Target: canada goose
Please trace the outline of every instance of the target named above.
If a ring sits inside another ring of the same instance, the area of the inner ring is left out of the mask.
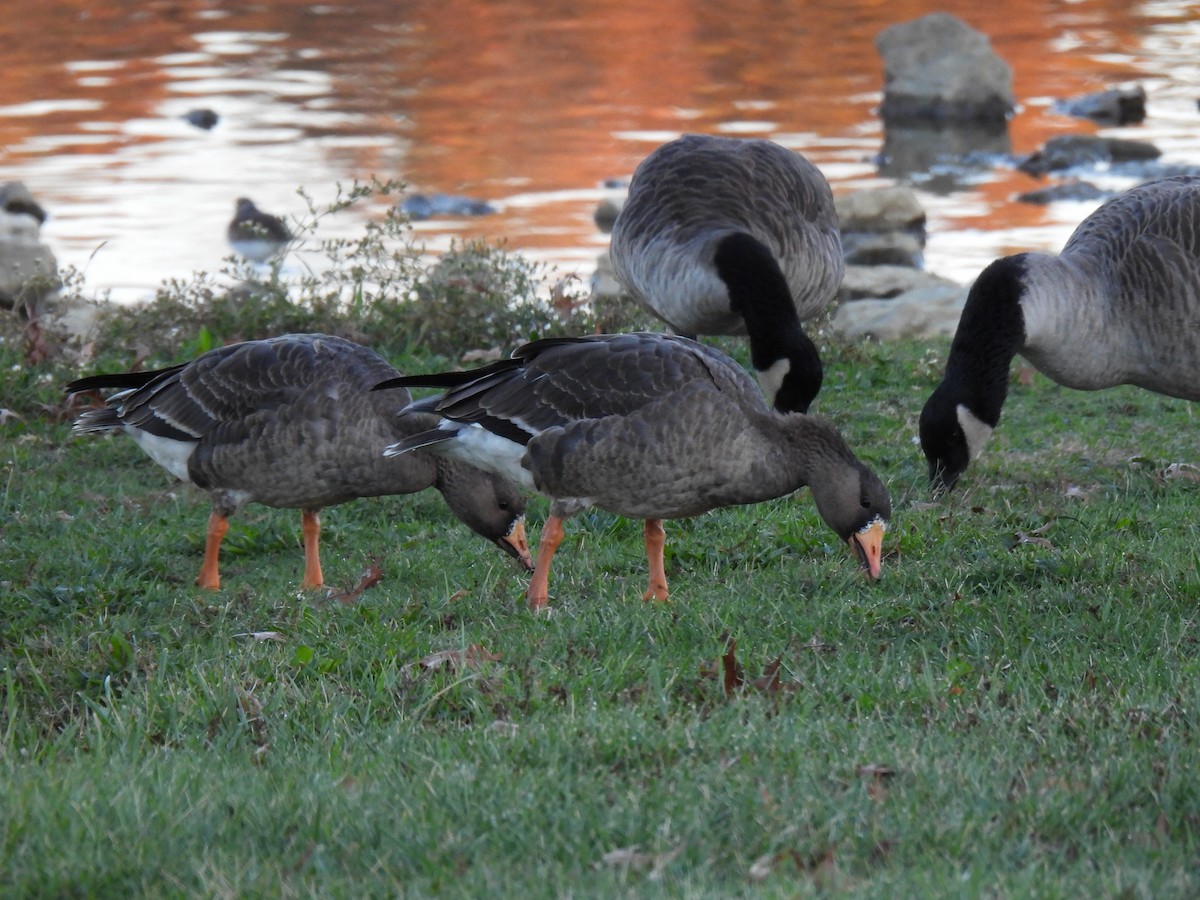
[[[409,397],[370,393],[372,384],[400,374],[374,351],[341,338],[317,334],[295,334],[220,347],[184,364],[155,371],[94,375],[67,384],[68,393],[105,388],[119,389],[101,408],[84,411],[73,424],[76,433],[125,432],[156,462],[176,476],[212,493],[212,504],[204,562],[196,583],[205,588],[219,589],[218,555],[229,517],[250,501],[278,508],[301,508],[306,562],[302,588],[317,588],[323,584],[318,545],[320,509],[362,497],[405,494],[436,486],[461,521],[533,569],[524,535],[524,495],[509,481],[469,466],[423,453],[397,460],[380,455],[387,444],[437,424],[433,416],[395,417]]]
[[[610,251],[615,274],[629,292],[680,335],[748,334],[753,365],[770,403],[782,411],[807,412],[822,383],[822,367],[816,347],[800,325],[832,302],[844,275],[842,244],[831,189],[821,172],[802,155],[770,141],[690,134],[660,146],[636,167],[625,203],[613,226]]]
[[[562,520],[592,505],[624,517],[645,519],[645,542],[651,577],[643,599],[667,599],[661,519],[691,517],[718,507],[754,503],[780,497],[809,484],[820,515],[855,551],[873,578],[879,576],[882,537],[891,513],[889,493],[875,474],[858,460],[835,429],[821,418],[769,409],[750,375],[724,354],[678,335],[638,333],[540,340],[516,349],[512,357],[472,371],[402,377],[380,383],[376,388],[431,386],[451,388],[446,394],[413,403],[400,415],[436,413],[443,419],[437,428],[413,434],[384,450],[389,457],[423,449],[490,469],[551,498],[551,514],[543,529],[536,567],[527,594],[534,610],[547,605],[550,563],[563,535]]]
[[[1005,397],[1011,360],[1018,353],[1055,382],[1073,389],[1094,390],[1127,383],[1186,400],[1200,397],[1200,176],[1175,176],[1137,186],[1106,202],[1080,224],[1057,257],[1031,251],[995,260],[981,273],[970,291],[951,346],[943,380],[927,401],[920,416],[920,438],[935,489],[950,489],[980,451],[998,424]]]
[[[248,260],[263,263],[280,253],[293,238],[291,230],[281,218],[261,210],[248,198],[241,197],[236,200],[236,212],[227,229],[227,238],[234,251]]]

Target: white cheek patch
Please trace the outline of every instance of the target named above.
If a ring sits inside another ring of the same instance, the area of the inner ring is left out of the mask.
[[[989,439],[994,429],[979,419],[964,404],[959,404],[956,409],[958,421],[966,439],[970,459],[975,460],[982,451],[984,446]]]
[[[766,369],[756,372],[761,387],[770,405],[774,405],[776,396],[781,388],[783,380],[791,369],[790,361],[786,358],[781,358]]]

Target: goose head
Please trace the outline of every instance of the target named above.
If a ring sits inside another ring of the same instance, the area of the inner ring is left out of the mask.
[[[495,544],[506,553],[518,560],[527,571],[533,571],[534,564],[527,542],[525,527],[526,498],[509,479],[456,461],[440,460],[437,486],[447,504],[459,519],[476,533]]]
[[[880,576],[883,538],[891,518],[891,504],[889,492],[876,474],[855,458],[847,465],[838,465],[820,477],[813,477],[810,487],[818,512],[822,518],[854,552],[870,578],[875,579]]]

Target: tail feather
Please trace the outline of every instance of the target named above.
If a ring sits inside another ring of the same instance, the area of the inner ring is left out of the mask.
[[[70,382],[64,388],[65,393],[75,393],[83,391],[118,388],[127,391],[139,388],[149,383],[162,375],[171,373],[182,368],[182,364],[158,370],[118,373],[106,373],[83,377]]]
[[[446,429],[436,428],[418,433],[388,446],[383,450],[383,455],[389,458],[440,444],[455,438],[458,433],[458,429]]]
[[[86,410],[79,415],[73,424],[73,431],[80,434],[99,433],[122,430],[124,426],[119,416],[119,411],[109,407]]]

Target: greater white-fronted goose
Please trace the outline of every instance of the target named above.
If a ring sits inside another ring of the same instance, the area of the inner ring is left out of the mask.
[[[241,197],[235,201],[235,213],[227,228],[227,238],[234,251],[248,260],[263,263],[282,252],[294,236],[285,221],[279,217],[261,210],[249,198]]]
[[[512,357],[472,371],[402,377],[383,382],[377,388],[431,386],[450,388],[445,394],[411,404],[403,415],[436,413],[442,419],[438,427],[399,441],[385,451],[390,457],[424,449],[498,472],[552,499],[551,514],[542,532],[537,564],[527,595],[534,609],[547,605],[550,562],[563,536],[562,520],[591,505],[622,516],[643,519],[650,576],[644,599],[667,599],[661,519],[689,517],[720,507],[753,503],[779,497],[809,485],[821,517],[853,548],[873,578],[879,575],[882,537],[891,513],[889,493],[876,475],[857,459],[833,426],[823,419],[798,413],[782,413],[767,406],[753,379],[728,356],[684,337],[648,332],[535,341],[516,350]]]
[[[920,418],[920,437],[934,487],[949,490],[980,451],[998,424],[1006,394],[1011,360],[1019,353],[1042,373],[1065,387],[1091,391],[1127,383],[1173,397],[1200,400],[1200,188],[1200,177],[1174,176],[1137,186],[1108,201],[1081,223],[1058,256],[1033,251],[997,259],[984,270],[972,286],[952,343],[943,380],[926,402]]]
[[[439,490],[454,513],[469,527],[533,569],[524,532],[525,494],[502,476],[423,452],[399,459],[382,456],[383,447],[437,424],[435,416],[396,417],[408,395],[371,393],[372,385],[400,374],[374,351],[342,338],[317,334],[296,334],[230,345],[209,351],[189,363],[155,371],[95,375],[70,382],[65,390],[119,389],[102,407],[83,412],[73,426],[80,433],[125,432],[155,461],[177,477],[212,493],[212,504],[204,562],[196,583],[204,588],[219,589],[218,551],[230,517],[248,502],[301,510],[306,562],[302,587],[315,588],[324,584],[319,557],[319,510],[358,498],[412,493],[432,486]]]
[[[636,167],[625,203],[614,224],[610,251],[615,274],[628,291],[680,335],[748,334],[753,365],[770,403],[782,411],[806,412],[819,390],[823,375],[818,351],[800,324],[830,305],[844,276],[844,259],[831,189],[821,172],[802,155],[770,141],[690,134],[660,146]]]

